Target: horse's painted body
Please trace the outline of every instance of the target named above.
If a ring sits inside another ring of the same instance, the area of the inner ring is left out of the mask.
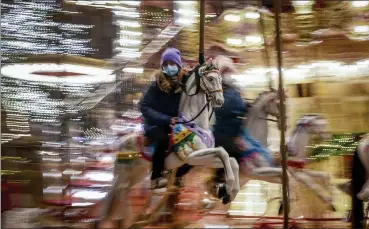
[[[310,136],[312,134],[318,134],[321,139],[326,139],[330,136],[326,130],[326,121],[321,116],[314,114],[309,114],[302,117],[297,123],[297,125],[288,140],[287,146],[290,165],[294,164],[294,166],[289,166],[288,168],[289,176],[291,176],[311,190],[322,200],[327,203],[333,208],[331,196],[325,194],[325,189],[313,179],[323,179],[324,186],[330,187],[330,179],[328,174],[324,172],[314,171],[303,168],[307,157],[306,154],[306,147],[309,142]],[[260,156],[258,157],[253,157],[256,159],[246,161],[247,163],[240,165],[240,171],[244,172],[240,176],[240,180],[247,181],[243,176],[249,177],[252,179],[262,180],[274,183],[282,183],[282,169],[273,164],[269,164]],[[253,119],[257,122],[268,122],[264,119]],[[259,124],[259,126],[267,126],[267,124]],[[241,181],[240,186],[245,185]],[[260,128],[259,131],[264,132]]]
[[[250,109],[247,116],[246,128],[250,137],[256,140],[260,143],[262,147],[267,148],[268,146],[267,142],[268,136],[268,124],[267,119],[269,115],[279,118],[280,114],[279,113],[279,100],[277,91],[273,90],[274,91],[266,91],[260,94],[258,98],[255,100]]]
[[[251,109],[248,114],[246,127],[249,135],[261,144],[266,150],[268,131],[267,118],[269,114],[279,119],[279,100],[277,91],[262,92],[252,105]],[[306,157],[306,147],[310,139],[309,134],[318,134],[322,138],[328,137],[326,130],[326,121],[318,115],[310,115],[305,116],[300,119],[288,142],[289,149],[288,153],[292,160],[303,166]],[[250,180],[260,180],[280,184],[282,181],[282,169],[269,161],[260,153],[256,152],[240,162],[240,185],[241,187]],[[330,186],[330,179],[327,173],[317,171],[313,171],[302,168],[292,167],[288,167],[289,175],[292,176],[310,189],[333,208],[331,197],[324,194],[323,188],[311,178],[324,179],[324,185]]]
[[[221,85],[221,78],[217,69],[215,69],[210,59],[206,66],[201,66],[198,70],[198,75],[200,75],[200,90],[197,92],[196,74],[192,74],[186,84],[186,90],[182,95],[180,105],[180,116],[178,122],[173,126],[172,141],[173,144],[172,151],[165,159],[165,168],[169,170],[177,168],[185,164],[194,165],[207,166],[215,168],[224,168],[226,172],[226,187],[229,199],[233,200],[239,191],[239,183],[238,176],[239,174],[237,161],[233,158],[229,158],[228,153],[221,147],[214,148],[214,139],[209,127],[209,119],[210,113],[208,109],[203,109],[207,104],[211,107],[217,107],[222,105],[224,101]],[[127,160],[123,163],[116,165],[116,173],[118,177],[117,185],[114,187],[116,195],[122,201],[128,201],[126,194],[129,189],[135,184],[143,180],[144,175],[150,171],[151,165],[149,161],[151,155],[154,148],[153,146],[145,147],[145,139],[141,133],[135,133],[122,137],[120,142],[119,151],[125,153],[133,152],[135,153],[142,152],[142,157],[136,157],[131,160]],[[114,217],[120,219],[125,218],[130,213],[129,204],[126,202],[119,205],[122,209],[117,209],[119,216]],[[114,215],[114,209],[111,214]],[[194,121],[187,123],[190,120]]]

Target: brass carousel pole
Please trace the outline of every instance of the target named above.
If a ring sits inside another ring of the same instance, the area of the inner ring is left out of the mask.
[[[204,64],[205,62],[204,45],[204,39],[205,21],[205,0],[200,0],[200,31],[199,46],[199,64]]]
[[[265,25],[262,13],[259,12],[260,16],[259,21],[260,28],[263,36],[264,44],[264,59],[268,68],[270,68],[270,58],[266,43],[266,38]],[[268,84],[270,90],[271,90],[273,86],[272,83],[271,72],[269,71],[267,72]],[[262,6],[262,0],[258,0],[258,5],[259,11]]]
[[[279,80],[279,95],[281,103],[280,104],[280,117],[281,125],[280,150],[282,166],[283,173],[282,176],[283,200],[284,212],[284,219],[283,228],[289,228],[289,192],[288,190],[289,186],[287,170],[287,163],[286,148],[285,137],[286,119],[285,102],[284,104],[285,99],[284,86],[283,82],[282,67],[282,49],[280,23],[281,4],[281,0],[274,0],[275,15],[276,37],[276,45],[277,57]]]

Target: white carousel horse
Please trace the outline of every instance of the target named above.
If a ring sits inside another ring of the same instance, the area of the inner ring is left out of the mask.
[[[287,145],[289,160],[290,164],[297,164],[302,165],[307,156],[305,150],[310,138],[309,135],[314,134],[318,134],[321,139],[326,139],[330,137],[327,131],[327,123],[325,119],[319,115],[315,114],[309,114],[302,117],[297,123],[297,125],[293,132],[291,137],[287,141]],[[267,121],[268,121],[266,117],[270,114],[278,118],[279,116],[278,108],[279,104],[277,100],[277,92],[261,95],[260,99],[257,99],[254,103],[249,114],[247,124],[249,133],[254,133],[254,136],[259,136],[255,140],[266,143],[267,141]],[[282,169],[267,162],[263,156],[259,154],[255,154],[255,156],[245,161],[240,166],[240,170],[242,173],[239,180],[246,180],[246,182],[240,182],[241,187],[248,181],[243,176],[243,174],[252,179],[265,181],[273,183],[281,183]],[[307,170],[308,169],[297,169],[290,165],[288,168],[289,173],[302,182],[316,193],[320,198],[329,203],[331,203],[331,198],[321,195],[323,188],[314,181],[311,177],[324,179],[326,185],[330,184],[328,174],[323,172]],[[249,124],[252,120],[253,124]]]
[[[206,64],[194,69],[196,72],[190,76],[186,83],[186,91],[182,93],[180,104],[180,112],[179,123],[173,126],[172,140],[173,138],[172,152],[165,158],[165,166],[166,170],[172,170],[180,167],[185,164],[196,166],[207,166],[213,168],[224,168],[226,172],[226,188],[229,200],[233,200],[239,191],[239,169],[237,161],[233,158],[229,158],[228,153],[221,147],[214,147],[214,138],[209,126],[209,119],[210,113],[208,109],[208,105],[213,108],[222,106],[224,101],[222,90],[222,80],[218,70],[213,64],[211,59]],[[150,159],[153,152],[153,145],[145,146],[145,142],[142,133],[134,133],[121,138],[119,149],[123,154],[133,152],[135,156],[130,155],[131,160],[127,160],[123,163],[116,165],[116,171],[118,178],[115,195],[122,201],[129,201],[126,197],[127,192],[136,183],[143,180],[144,176],[151,167]],[[130,213],[127,202],[118,210],[120,214],[120,220]],[[197,82],[199,82],[200,90],[197,90]],[[198,76],[200,80],[196,82]],[[141,157],[138,153],[141,152]]]
[[[270,115],[278,119],[280,115],[279,112],[279,105],[280,103],[278,93],[274,88],[270,91],[265,91],[259,94],[256,100],[252,103],[251,107],[248,112],[247,117],[246,128],[248,131],[249,136],[258,141],[264,148],[268,147],[267,143],[268,133],[268,116]]]
[[[268,128],[268,114],[279,119],[279,107],[280,101],[276,90],[262,92],[252,105],[248,114],[246,126],[248,132],[251,137],[260,143],[265,150],[267,146]],[[289,161],[293,164],[297,163],[301,165],[302,160],[307,158],[305,149],[308,143],[310,134],[318,134],[321,139],[331,138],[327,131],[326,120],[318,114],[307,114],[300,119],[297,123],[297,126],[287,141],[288,156],[290,157]],[[252,179],[261,180],[274,183],[281,183],[280,179],[282,172],[281,168],[277,168],[265,161],[265,160],[260,154],[256,154],[253,160],[250,160],[242,166],[240,166],[241,171],[244,170]],[[303,181],[308,187],[314,189],[319,194],[320,187],[308,177],[304,176],[307,174],[311,177],[324,179],[324,183],[330,186],[329,177],[327,173],[316,171],[307,170],[303,169],[304,173],[297,172],[299,180]],[[296,170],[292,167],[289,167],[290,172]],[[326,201],[330,202],[331,200],[324,197]],[[245,183],[244,182],[240,182],[241,186]],[[244,180],[242,176],[239,179]]]
[[[250,136],[260,143],[258,148],[263,148],[260,150],[268,150],[262,146],[267,144],[268,118],[269,114],[279,119],[279,99],[277,90],[262,92],[252,105],[248,113],[247,122],[247,130]],[[301,118],[297,124],[297,126],[288,142],[289,150],[289,156],[297,157],[298,159],[290,160],[291,164],[296,164],[296,162],[301,165],[306,156],[305,148],[308,143],[310,134],[319,134],[319,137],[323,139],[330,137],[326,130],[326,121],[321,116],[314,114],[309,114]],[[259,180],[281,184],[282,169],[269,162],[261,153],[255,152],[252,156],[240,163],[240,185],[241,187],[250,180]],[[323,188],[311,178],[324,178],[324,184],[330,186],[329,175],[323,172],[313,171],[289,166],[289,175],[291,175],[304,184],[316,194],[333,209],[332,200],[330,196],[324,195]],[[217,191],[212,183],[212,193],[220,197],[219,190]]]
[[[321,116],[317,114],[307,114],[298,120],[296,127],[287,141],[288,163],[288,174],[293,177],[315,193],[323,201],[330,205],[331,209],[335,209],[332,203],[332,199],[330,195],[325,195],[326,188],[324,188],[313,179],[322,179],[325,187],[330,187],[330,178],[328,174],[324,172],[308,170],[304,168],[305,160],[307,158],[306,151],[306,147],[309,141],[311,134],[317,134],[321,140],[330,138],[330,135],[327,131],[327,121]],[[255,154],[255,156],[248,160],[244,161],[240,168],[242,175],[240,175],[240,186],[244,185],[247,181],[247,177],[257,180],[261,180],[273,183],[281,183],[282,172],[281,168],[267,162],[263,156],[259,154]],[[264,118],[256,118],[261,116],[256,113],[250,113],[250,116],[255,116],[254,122],[261,122],[258,124],[254,124],[254,128],[258,128],[258,132],[264,132],[267,128],[267,120]],[[267,142],[267,139],[255,139],[262,142]],[[268,136],[262,133],[258,136]],[[263,113],[265,109],[258,109]],[[279,117],[277,114],[273,116]],[[242,176],[245,174],[246,178]],[[251,129],[250,131],[255,131]]]

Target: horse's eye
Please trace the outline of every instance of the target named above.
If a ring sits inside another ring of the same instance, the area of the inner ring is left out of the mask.
[[[213,78],[209,78],[208,82],[209,81],[212,82],[213,80]]]

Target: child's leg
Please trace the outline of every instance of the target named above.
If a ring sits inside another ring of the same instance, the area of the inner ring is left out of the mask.
[[[164,169],[165,163],[166,152],[168,148],[169,144],[169,140],[168,137],[163,137],[157,141],[156,148],[152,158],[152,173],[151,177],[152,183],[152,188],[161,188],[166,186],[167,184],[167,180],[162,178],[162,173]]]

